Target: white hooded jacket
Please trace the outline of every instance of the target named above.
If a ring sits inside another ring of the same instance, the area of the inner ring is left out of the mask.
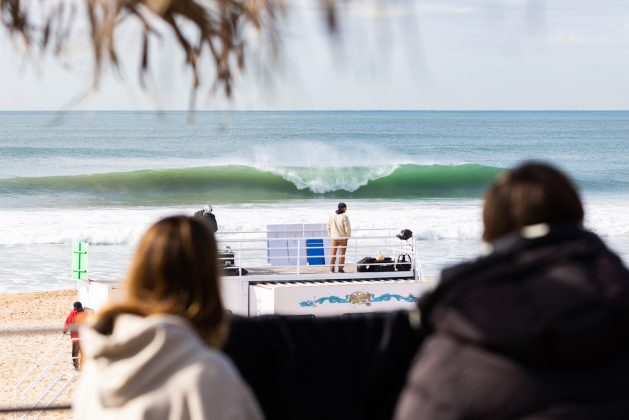
[[[75,419],[185,419],[256,420],[264,418],[251,392],[227,357],[218,351],[207,347],[186,321],[179,317],[171,315],[161,315],[145,317],[124,314],[117,317],[112,335],[104,335],[88,327],[81,328],[81,345],[84,357],[83,370],[74,396],[73,407]]]
[[[327,226],[328,234],[331,239],[345,239],[351,237],[351,227],[348,216],[344,213],[339,213],[341,214],[333,213],[329,218]]]

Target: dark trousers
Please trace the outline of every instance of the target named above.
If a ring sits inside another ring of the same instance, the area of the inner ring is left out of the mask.
[[[72,360],[75,370],[79,370],[80,366],[80,358],[79,360],[80,354],[80,346],[78,341],[73,341],[72,344]]]

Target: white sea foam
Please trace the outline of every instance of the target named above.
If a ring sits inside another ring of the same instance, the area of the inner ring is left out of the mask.
[[[274,173],[295,184],[298,189],[308,189],[316,193],[323,193],[340,190],[353,192],[366,185],[369,181],[390,175],[400,165],[421,163],[408,157],[391,152],[391,150],[381,146],[365,145],[351,145],[347,144],[333,145],[327,143],[311,141],[303,141],[298,143],[279,143],[272,146],[258,145],[252,148],[252,154],[240,163],[247,165],[251,164],[258,169]]]
[[[251,155],[246,157],[242,164],[252,164],[258,167],[265,168],[290,167],[318,168],[370,167],[393,166],[415,163],[431,164],[435,162],[420,162],[415,159],[394,152],[389,148],[382,146],[366,144],[354,144],[344,143],[336,145],[328,143],[312,141],[302,141],[300,142],[282,142],[271,145],[257,145],[253,147]]]
[[[67,244],[77,240],[87,241],[92,244],[113,245],[135,243],[151,223],[164,216],[174,214],[193,214],[194,208],[173,207],[169,208],[60,209],[22,210],[0,210],[0,219],[4,222],[0,226],[0,245],[41,244]],[[419,239],[460,239],[479,238],[479,203],[469,201],[413,202],[377,202],[358,200],[349,203],[351,220],[354,227],[367,229],[383,227],[414,229]],[[238,231],[243,232],[264,230],[267,224],[290,223],[324,223],[336,205],[336,201],[303,201],[252,205],[214,206],[221,231]]]
[[[398,167],[396,166],[382,166],[378,167],[370,167],[366,168],[360,167],[333,167],[329,168],[323,167],[304,168],[292,167],[277,167],[267,168],[267,170],[293,183],[299,190],[308,189],[315,193],[324,193],[342,190],[353,192],[366,185],[373,180],[388,176]]]
[[[165,208],[139,207],[131,208],[52,209],[20,210],[0,210],[0,245],[55,244],[67,244],[77,240],[87,241],[92,244],[113,245],[135,244],[150,224],[162,217],[173,214],[192,214],[195,208],[187,207],[171,207]],[[464,240],[477,240],[481,234],[481,200],[438,200],[404,201],[353,200],[349,202],[349,212],[354,228],[366,229],[384,227],[412,229],[418,239],[432,240],[441,239]],[[307,201],[298,200],[280,203],[220,205],[214,207],[222,231],[263,231],[267,224],[288,223],[324,223],[336,205],[336,201],[327,200]],[[604,237],[629,236],[629,213],[625,212],[626,202],[620,198],[594,198],[587,201],[586,226]]]
[[[42,209],[25,211],[0,210],[0,268],[0,291],[46,290],[72,287],[74,283],[69,276],[70,242],[83,239],[90,243],[90,277],[98,279],[121,279],[126,271],[137,242],[149,226],[161,217],[174,214],[191,214],[196,208],[183,207],[145,208]],[[478,255],[485,250],[479,239],[482,229],[480,200],[447,200],[397,201],[353,200],[348,202],[348,214],[355,230],[387,227],[393,229],[410,228],[415,234],[425,274],[435,277],[443,267]],[[228,205],[214,205],[214,211],[218,219],[220,231],[262,232],[267,224],[324,223],[337,205],[335,200],[310,200],[275,203]],[[629,257],[629,215],[625,210],[624,199],[588,199],[586,225],[601,235],[626,261]]]

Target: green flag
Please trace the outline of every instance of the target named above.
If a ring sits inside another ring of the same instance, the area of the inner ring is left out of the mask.
[[[78,280],[88,280],[88,244],[84,242],[77,242],[72,244],[72,256],[71,273],[72,277]]]

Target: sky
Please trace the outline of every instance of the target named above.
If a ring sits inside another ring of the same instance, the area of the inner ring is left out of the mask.
[[[283,42],[280,56],[274,58],[263,45],[253,44],[248,67],[238,77],[234,97],[228,100],[219,94],[211,94],[207,82],[200,91],[197,109],[263,110],[344,109],[411,109],[466,110],[629,109],[629,3],[625,0],[444,0],[352,1],[344,4],[340,11],[341,31],[334,37],[326,32],[319,3],[309,0],[290,0],[286,24],[281,29]],[[151,89],[140,90],[137,76],[138,48],[137,28],[130,23],[117,32],[123,64],[123,79],[108,72],[96,92],[89,91],[92,75],[90,64],[91,55],[87,41],[77,36],[63,58],[25,56],[19,42],[10,39],[4,29],[0,27],[0,110],[81,110],[188,109],[190,94],[190,75],[184,67],[182,54],[176,49],[172,35],[166,32],[153,51]]]

